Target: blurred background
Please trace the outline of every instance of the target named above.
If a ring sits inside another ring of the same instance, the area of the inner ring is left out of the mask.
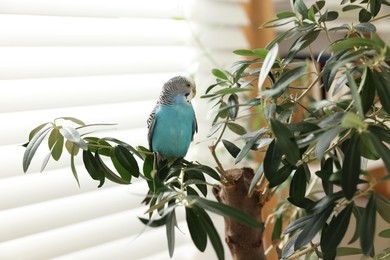
[[[290,10],[290,0],[142,0],[0,0],[0,220],[0,259],[169,259],[164,229],[145,228],[138,219],[147,208],[140,204],[147,189],[145,184],[136,180],[129,186],[119,186],[107,181],[103,187],[98,189],[83,167],[79,157],[76,162],[81,186],[80,188],[71,173],[69,155],[64,154],[59,162],[50,161],[44,172],[40,173],[41,164],[48,151],[45,146],[39,149],[27,174],[23,173],[22,158],[30,130],[42,123],[53,121],[56,117],[69,116],[79,118],[88,124],[101,123],[115,123],[115,126],[100,127],[95,135],[115,137],[130,144],[147,146],[146,135],[146,119],[154,106],[164,82],[175,75],[188,74],[196,79],[198,96],[193,101],[199,124],[199,131],[187,157],[188,160],[210,163],[206,136],[210,128],[209,108],[207,102],[199,98],[214,81],[211,68],[228,69],[237,58],[232,50],[262,48],[283,29],[258,29],[259,25],[274,17],[274,13],[283,10]],[[210,244],[205,255],[200,254],[192,243],[184,221],[184,214],[179,214],[179,226],[182,232],[177,232],[176,250],[173,259],[216,259]],[[377,23],[378,31],[389,41],[389,25]],[[353,13],[343,13],[337,23],[350,22]],[[330,9],[339,10],[340,0],[326,1]],[[215,216],[216,225],[223,236],[223,220]],[[281,56],[288,50],[288,42],[281,46]]]

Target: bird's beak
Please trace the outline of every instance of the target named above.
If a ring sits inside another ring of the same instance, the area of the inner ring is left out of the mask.
[[[192,90],[191,96],[194,97],[196,96],[196,86],[194,86],[194,88]]]

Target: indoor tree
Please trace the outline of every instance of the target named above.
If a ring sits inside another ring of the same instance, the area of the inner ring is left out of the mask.
[[[390,237],[390,228],[375,234],[377,213],[390,224],[390,201],[374,190],[377,184],[388,180],[388,175],[381,179],[375,179],[367,169],[367,160],[381,160],[390,173],[390,133],[388,124],[390,111],[390,49],[376,32],[375,21],[389,18],[390,14],[380,15],[380,10],[390,4],[387,0],[341,0],[342,12],[356,12],[358,22],[330,27],[329,21],[337,22],[339,13],[328,9],[325,1],[294,0],[292,10],[278,13],[275,19],[262,25],[266,27],[288,26],[288,30],[279,35],[263,49],[234,51],[241,58],[228,70],[216,69],[212,70],[217,82],[209,87],[203,97],[209,101],[216,114],[209,132],[210,142],[209,149],[216,165],[207,165],[179,159],[174,162],[165,162],[157,167],[155,155],[146,148],[128,144],[118,139],[93,137],[87,130],[92,126],[72,117],[65,117],[41,125],[31,131],[23,160],[23,167],[26,172],[37,149],[47,137],[50,152],[43,162],[43,169],[50,159],[59,160],[65,147],[71,158],[71,169],[78,182],[74,158],[80,151],[87,173],[102,186],[107,179],[120,184],[130,184],[131,178],[141,178],[146,181],[151,192],[146,218],[139,218],[143,223],[152,227],[166,226],[169,254],[173,255],[176,220],[175,209],[185,207],[187,225],[194,245],[203,252],[209,239],[219,260],[224,258],[222,242],[207,212],[213,212],[225,217],[225,238],[234,259],[265,259],[269,250],[276,250],[280,258],[293,259],[302,255],[333,259],[338,255],[359,254],[379,258],[390,251],[377,252],[374,248],[375,236]],[[288,194],[286,199],[281,199],[266,220],[261,219],[262,208],[270,199],[284,192]],[[360,241],[360,248],[338,247],[348,227],[355,231],[349,242]],[[263,227],[274,222],[270,248],[264,248]],[[318,43],[320,35],[325,35],[327,40],[326,49],[314,54],[312,46]],[[286,56],[279,56],[279,43],[293,39]],[[212,190],[218,202],[208,199],[208,185]],[[257,167],[233,168],[239,162]],[[316,99],[311,94],[316,91],[323,94],[323,99]],[[227,163],[221,157],[231,157],[232,164]],[[350,226],[351,217],[355,219],[356,225]],[[363,205],[356,202],[366,199]],[[306,58],[300,53],[308,53]]]

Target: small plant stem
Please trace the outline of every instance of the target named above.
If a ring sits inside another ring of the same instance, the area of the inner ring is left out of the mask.
[[[318,243],[314,244],[312,244],[311,247],[309,247],[301,251],[299,251],[287,258],[286,259],[286,260],[290,260],[299,258],[299,257],[304,255],[314,250],[318,247],[319,247],[320,244]]]
[[[380,16],[370,20],[370,22],[374,22],[385,18],[390,17],[390,14],[385,14],[387,15]]]
[[[322,73],[319,73],[316,79],[315,78],[309,86],[308,86],[306,90],[302,92],[300,96],[299,96],[293,101],[296,102],[297,102],[304,97],[307,93],[308,92],[316,85],[322,75]]]

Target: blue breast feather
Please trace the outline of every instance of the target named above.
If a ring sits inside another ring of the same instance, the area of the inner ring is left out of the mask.
[[[178,102],[176,101],[173,106],[169,106],[161,105],[157,108],[156,113],[155,122],[152,139],[152,148],[154,152],[156,152],[165,157],[175,157],[177,158],[186,156],[192,137],[194,129],[195,115],[192,105],[188,103],[183,99]]]

